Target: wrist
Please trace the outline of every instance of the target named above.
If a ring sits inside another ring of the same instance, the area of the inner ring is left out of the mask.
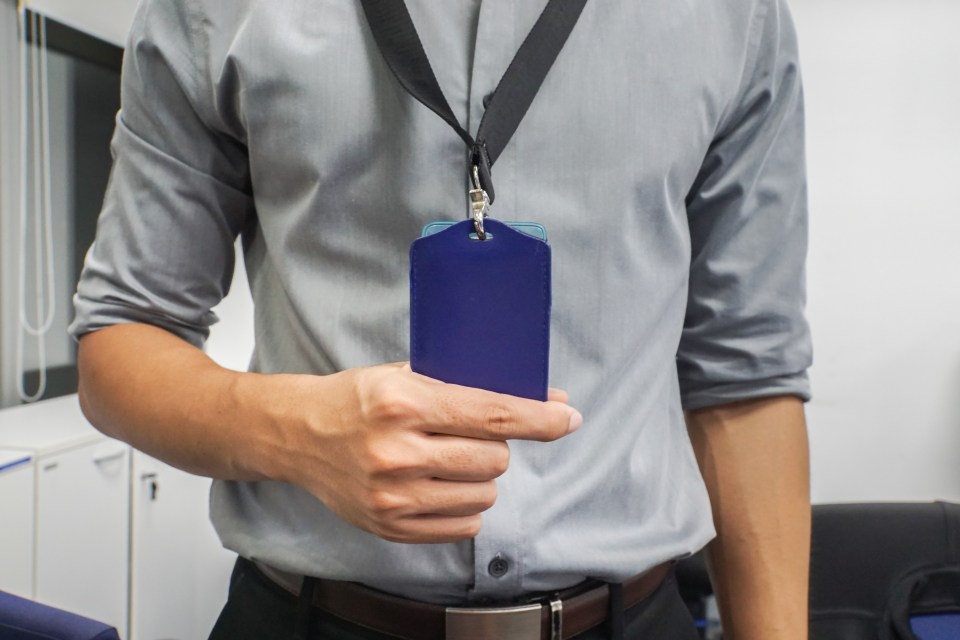
[[[285,424],[283,413],[288,404],[285,397],[291,392],[285,387],[283,378],[294,377],[280,374],[232,373],[227,385],[225,406],[223,414],[235,432],[232,437],[237,439],[233,448],[235,452],[231,465],[235,468],[237,476],[257,481],[270,480],[288,481],[284,474],[288,471],[286,463],[288,456],[286,441],[290,427]]]
[[[314,477],[307,471],[317,464],[318,447],[317,436],[323,432],[337,412],[330,405],[329,399],[338,397],[331,389],[340,374],[328,375],[239,373],[230,383],[228,393],[231,415],[236,416],[245,440],[242,457],[236,461],[246,474],[258,480],[271,480],[301,485],[305,476]]]

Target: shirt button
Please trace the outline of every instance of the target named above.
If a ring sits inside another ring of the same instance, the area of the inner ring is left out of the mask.
[[[488,573],[495,578],[501,578],[509,571],[509,563],[506,558],[499,554],[497,554],[490,562],[488,566]]]
[[[489,107],[489,105],[492,100],[494,95],[492,91],[491,93],[486,94],[482,99],[482,104],[485,109]]]

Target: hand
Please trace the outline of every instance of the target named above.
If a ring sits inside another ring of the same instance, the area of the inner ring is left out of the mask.
[[[513,439],[553,442],[579,427],[583,417],[568,405],[565,392],[552,390],[546,403],[436,381],[413,372],[406,362],[351,370],[313,380],[335,386],[321,391],[330,404],[307,423],[301,452],[307,456],[294,465],[296,476],[290,480],[307,489],[343,518],[361,528],[390,541],[412,543],[450,542],[475,537],[481,528],[481,513],[492,506],[497,498],[495,479],[507,471],[510,453],[507,441]]]

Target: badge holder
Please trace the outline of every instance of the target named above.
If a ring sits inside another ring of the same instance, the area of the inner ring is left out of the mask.
[[[410,249],[411,331],[411,365],[414,371],[442,381],[539,400],[547,400],[551,293],[551,255],[544,228],[535,223],[504,223],[492,218],[483,219],[489,206],[484,192],[480,189],[484,209],[476,208],[472,218],[458,223],[439,222],[428,224]]]
[[[414,371],[442,381],[540,400],[547,399],[551,293],[551,254],[543,227],[533,223],[504,223],[488,217],[494,196],[491,168],[522,120],[582,12],[587,0],[550,0],[490,98],[475,139],[461,127],[440,88],[403,0],[361,0],[371,31],[386,62],[403,89],[446,121],[470,148],[470,218],[458,223],[430,223],[410,248],[411,334],[411,365]]]

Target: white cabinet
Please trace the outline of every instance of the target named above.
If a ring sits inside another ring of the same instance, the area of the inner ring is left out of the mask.
[[[105,437],[87,423],[80,412],[76,395],[0,411],[0,447],[28,452],[34,463],[34,501],[33,598],[41,602],[99,620],[114,626],[126,637],[128,608],[129,504],[129,447]]]
[[[133,451],[132,482],[131,628],[130,640],[188,640],[207,636],[226,597],[228,579],[234,556],[221,547],[208,517],[208,509],[210,480],[185,473],[137,451]],[[213,594],[208,593],[210,579],[214,581]]]
[[[82,416],[76,395],[0,411],[0,589],[109,623],[127,640],[190,640],[207,636],[226,598],[229,578],[235,556],[222,548],[208,517],[210,480],[182,472],[97,432]]]
[[[34,466],[31,454],[22,451],[0,450],[0,589],[23,597],[32,598],[34,589],[33,570],[34,530]]]
[[[128,515],[129,485],[129,447],[118,442],[102,441],[38,458],[37,510],[36,600],[108,623],[122,630],[126,628],[127,605]]]

